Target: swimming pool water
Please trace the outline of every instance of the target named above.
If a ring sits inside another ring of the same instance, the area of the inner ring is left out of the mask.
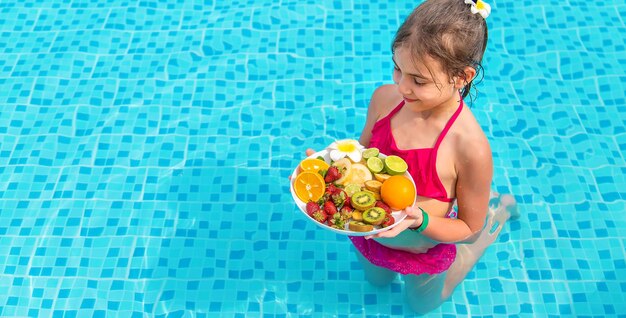
[[[297,316],[382,317],[412,315],[402,297],[403,283],[399,280],[382,289],[368,285],[345,237],[324,231],[302,217],[291,200],[286,179],[309,147],[320,149],[337,138],[357,138],[364,122],[368,99],[376,86],[391,82],[390,40],[415,1],[149,1],[29,1],[0,2],[0,291],[0,317],[293,317]],[[516,195],[521,218],[510,223],[450,299],[432,316],[597,317],[626,317],[625,201],[626,197],[626,57],[626,4],[622,1],[491,1],[490,40],[485,60],[485,76],[472,109],[492,142],[495,170],[493,189]]]

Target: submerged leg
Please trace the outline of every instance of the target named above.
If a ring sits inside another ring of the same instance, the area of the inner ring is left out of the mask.
[[[490,200],[489,204],[490,208],[495,208],[500,206],[504,206],[510,214],[510,220],[515,220],[519,218],[520,214],[517,208],[517,204],[515,199],[512,195],[508,194],[501,194],[494,192],[490,192]]]
[[[501,195],[500,204],[509,212],[510,216],[510,220],[517,220],[520,216],[515,198],[511,195],[506,194],[508,195]]]
[[[486,225],[475,242],[468,244],[457,244],[457,255],[455,260],[448,271],[442,296],[444,300],[450,296],[456,287],[466,276],[483,254],[487,247],[493,243],[497,238],[507,220],[511,217],[511,211],[515,206],[515,201],[513,197],[509,195],[500,195],[494,209],[491,204],[488,212]]]
[[[414,311],[419,314],[425,314],[439,307],[446,299],[442,297],[445,281],[447,275],[445,271],[444,273],[433,275],[421,274],[423,275],[408,275],[404,276],[405,286],[405,293],[407,302]]]
[[[380,287],[385,286],[391,283],[396,277],[397,273],[385,268],[377,266],[373,264],[362,255],[358,250],[354,249],[358,259],[361,264],[362,264],[366,280],[373,285]]]

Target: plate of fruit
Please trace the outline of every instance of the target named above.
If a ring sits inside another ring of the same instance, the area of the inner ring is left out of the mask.
[[[302,160],[292,173],[290,181],[290,190],[293,198],[300,211],[310,220],[321,227],[340,234],[355,236],[372,235],[392,228],[405,219],[404,208],[414,205],[416,200],[416,190],[414,180],[408,172],[406,162],[398,156],[382,154],[377,148],[365,148],[355,140],[347,139],[334,142],[325,149]]]

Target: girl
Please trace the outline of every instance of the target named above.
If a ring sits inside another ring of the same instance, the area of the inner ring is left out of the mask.
[[[392,45],[393,61],[395,65],[393,76],[395,84],[382,86],[375,90],[371,99],[366,121],[360,140],[361,145],[379,148],[382,154],[400,156],[408,163],[410,172],[416,183],[418,196],[417,205],[404,210],[408,217],[393,229],[368,237],[350,237],[357,250],[358,259],[363,265],[367,280],[376,285],[384,285],[394,280],[398,273],[403,274],[408,302],[416,312],[425,313],[439,306],[465,277],[488,245],[494,241],[510,215],[508,209],[515,203],[511,196],[501,197],[499,206],[490,208],[490,188],[493,170],[491,150],[487,139],[479,124],[463,100],[469,93],[477,74],[481,69],[481,62],[487,43],[487,29],[485,20],[490,10],[489,6],[480,0],[427,0],[416,8],[398,30]]]

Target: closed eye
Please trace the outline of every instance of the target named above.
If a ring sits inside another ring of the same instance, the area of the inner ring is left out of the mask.
[[[421,86],[428,84],[426,83],[422,77],[415,74],[406,74],[413,77],[413,81],[416,85]],[[400,72],[401,74],[401,70],[400,69],[394,61],[394,72]]]

